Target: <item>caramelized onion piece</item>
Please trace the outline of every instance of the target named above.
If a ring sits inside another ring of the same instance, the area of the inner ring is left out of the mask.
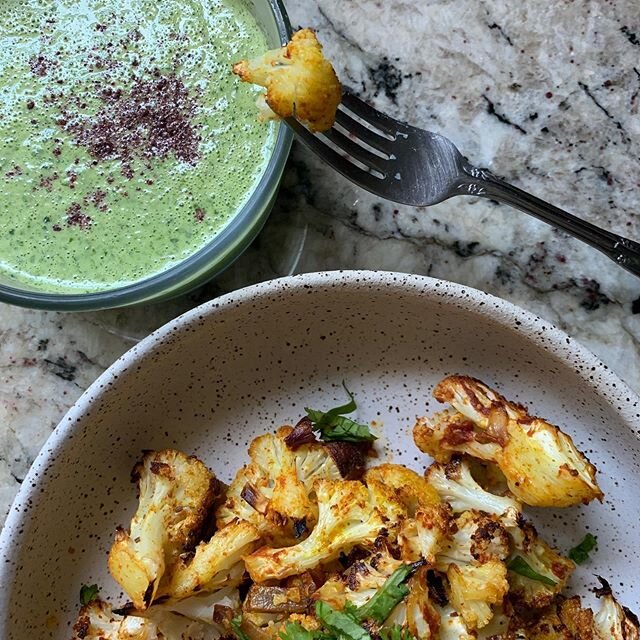
[[[250,483],[248,481],[243,488],[240,495],[253,509],[262,514],[266,513],[269,501],[259,490]]]
[[[285,443],[290,449],[294,450],[303,445],[315,442],[317,441],[312,428],[312,422],[306,415],[297,423],[292,431],[285,437]]]
[[[287,588],[278,586],[268,586],[253,584],[249,590],[243,606],[245,611],[259,613],[280,613],[284,614],[299,613],[304,613],[311,603],[311,598],[303,588],[296,586]]]
[[[326,442],[325,446],[336,465],[341,475],[344,479],[353,480],[358,479],[363,475],[365,468],[365,458],[360,448],[353,443],[336,441],[327,443]]]
[[[508,427],[508,416],[503,405],[493,405],[489,413],[487,430],[486,428],[486,433],[491,439],[502,447],[506,446],[509,440]]]

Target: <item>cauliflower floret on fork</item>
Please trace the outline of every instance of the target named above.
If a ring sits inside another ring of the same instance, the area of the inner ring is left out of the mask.
[[[219,485],[215,477],[200,460],[174,450],[165,450],[156,452],[146,452],[134,468],[132,479],[138,483],[139,493],[139,505],[128,532],[121,528],[117,530],[108,561],[109,570],[114,578],[122,587],[137,608],[142,610],[152,602],[167,568],[177,560],[180,554],[191,549],[197,542],[209,509],[217,495]]]
[[[589,502],[594,499],[602,500],[603,494],[595,479],[596,469],[575,446],[570,437],[543,419],[530,416],[524,407],[510,402],[478,380],[463,376],[451,376],[438,383],[433,395],[439,402],[449,402],[456,411],[437,414],[432,420],[424,418],[419,420],[414,429],[414,439],[419,448],[433,456],[439,462],[447,462],[455,452],[464,453],[477,458],[496,463],[506,478],[509,489],[517,499],[532,506],[563,507]]]
[[[233,72],[243,80],[266,88],[266,94],[259,99],[259,105],[263,119],[272,118],[276,115],[282,118],[294,117],[304,124],[312,131],[326,131],[333,125],[337,108],[342,98],[342,88],[331,63],[324,57],[321,46],[314,32],[310,29],[302,29],[295,33],[287,45],[279,49],[271,50],[253,60],[243,60],[233,65]]]

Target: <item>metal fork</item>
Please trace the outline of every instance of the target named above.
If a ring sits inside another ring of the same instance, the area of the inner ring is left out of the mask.
[[[323,134],[312,134],[292,117],[286,121],[301,140],[325,161],[357,185],[383,198],[398,203],[416,206],[430,206],[455,196],[466,195],[480,196],[508,204],[562,230],[597,249],[631,273],[640,277],[640,244],[632,240],[602,229],[503,181],[488,170],[471,165],[450,140],[441,135],[406,124],[378,111],[346,90],[334,126]]]

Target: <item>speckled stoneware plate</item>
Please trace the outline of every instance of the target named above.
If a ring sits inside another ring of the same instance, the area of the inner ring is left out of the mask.
[[[610,579],[623,602],[634,608],[640,598],[637,564],[640,535],[637,528],[636,499],[640,493],[638,423],[638,398],[595,357],[544,321],[505,302],[475,290],[423,277],[371,272],[333,272],[287,278],[247,288],[201,306],[166,325],[128,352],[91,386],[55,430],[26,478],[0,539],[0,637],[10,640],[68,639],[81,584],[98,582],[105,596],[122,597],[106,570],[106,556],[116,525],[127,523],[135,507],[135,491],[129,481],[130,469],[143,448],[175,447],[200,456],[226,481],[245,460],[248,441],[255,435],[300,418],[304,406],[327,407],[345,399],[340,383],[344,378],[358,399],[358,419],[378,422],[386,455],[421,470],[427,461],[413,444],[411,430],[416,416],[437,408],[430,391],[440,378],[455,371],[477,376],[566,429],[597,466],[607,503],[535,516],[544,534],[564,550],[577,542],[588,529],[599,536],[599,550],[588,567],[579,569],[573,586],[583,593],[593,586],[596,572]]]

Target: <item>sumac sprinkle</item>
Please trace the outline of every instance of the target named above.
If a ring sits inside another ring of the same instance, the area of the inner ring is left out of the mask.
[[[79,203],[73,203],[67,210],[67,224],[70,226],[77,226],[85,230],[89,229],[91,227],[92,219],[87,215],[83,213]]]
[[[193,164],[199,159],[198,137],[193,120],[197,110],[196,103],[181,80],[175,76],[160,76],[151,80],[137,80],[128,92],[118,89],[104,89],[100,95],[103,105],[94,116],[78,116],[69,120],[64,127],[74,138],[76,143],[87,148],[89,154],[97,160],[123,160],[123,173],[127,178],[131,168],[126,169],[128,161],[135,157],[143,159],[163,158],[172,155],[179,160]]]
[[[29,65],[31,70],[33,74],[39,77],[43,77],[46,76],[51,67],[56,65],[58,63],[56,61],[48,59],[41,55],[37,56],[33,56],[29,61]]]

